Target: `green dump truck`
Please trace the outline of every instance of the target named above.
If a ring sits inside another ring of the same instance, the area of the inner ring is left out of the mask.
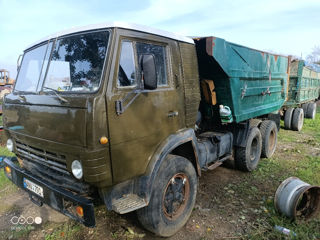
[[[302,60],[293,60],[290,65],[290,77],[288,91],[288,97],[283,107],[284,125],[286,129],[290,129],[298,131],[302,130],[304,118],[309,118],[314,119],[316,114],[316,110],[317,106],[315,102],[319,97],[320,85],[320,73],[313,70],[305,66],[305,62]]]
[[[4,161],[6,175],[14,183],[28,192],[32,201],[40,206],[44,203],[89,227],[95,227],[94,203],[97,196],[102,199],[107,208],[121,214],[136,211],[140,221],[145,228],[161,236],[170,236],[179,230],[186,222],[191,214],[196,198],[198,179],[202,170],[212,170],[227,160],[234,160],[236,168],[246,171],[252,171],[257,167],[260,157],[270,157],[275,150],[280,119],[279,110],[286,98],[288,58],[267,53],[234,44],[219,38],[211,37],[193,39],[146,27],[120,23],[111,23],[71,29],[43,39],[25,50],[13,92],[5,97],[3,108],[4,115],[3,119],[8,149],[16,154],[15,158],[7,157]]]

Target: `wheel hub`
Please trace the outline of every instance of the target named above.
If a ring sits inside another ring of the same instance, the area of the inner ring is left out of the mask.
[[[169,220],[174,220],[180,216],[183,212],[190,196],[190,186],[189,181],[186,175],[182,173],[178,173],[173,176],[169,181],[165,189],[165,190],[162,201],[162,206],[164,214]]]
[[[253,161],[254,161],[256,157],[256,153],[258,148],[258,141],[255,137],[252,142],[252,144],[250,150],[250,160]]]

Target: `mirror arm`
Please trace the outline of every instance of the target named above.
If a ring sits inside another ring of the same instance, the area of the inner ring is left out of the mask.
[[[17,73],[19,71],[20,67],[20,62],[19,64],[21,57],[22,59],[23,54],[20,54],[17,60]]]
[[[134,90],[130,92],[123,98],[123,99],[115,101],[116,113],[117,115],[121,115],[134,101],[141,93],[141,91]]]

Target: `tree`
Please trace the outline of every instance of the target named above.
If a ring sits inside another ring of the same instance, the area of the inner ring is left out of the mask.
[[[311,53],[306,57],[306,60],[311,63],[320,64],[320,46],[314,46]]]

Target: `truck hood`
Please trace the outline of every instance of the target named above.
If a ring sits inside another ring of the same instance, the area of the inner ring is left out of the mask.
[[[75,95],[71,96],[62,96],[69,102],[63,102],[55,95],[24,95],[10,94],[5,97],[3,108],[4,118],[4,128],[13,134],[20,134],[34,137],[60,143],[79,146],[86,146],[86,124],[87,98],[83,96],[80,97]]]

